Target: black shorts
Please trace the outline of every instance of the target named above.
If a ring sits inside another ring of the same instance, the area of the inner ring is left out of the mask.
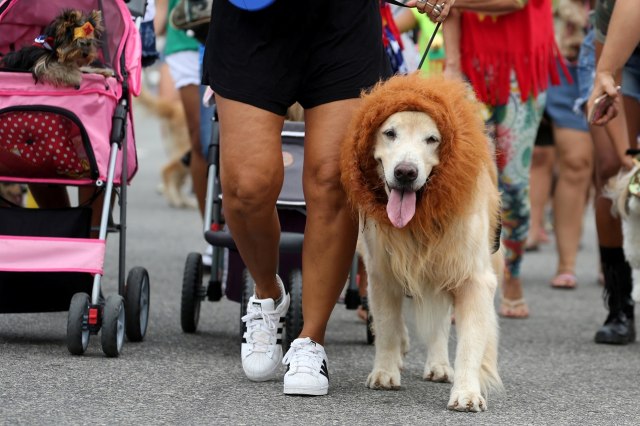
[[[212,17],[203,63],[203,82],[223,97],[255,106],[283,116],[290,105],[297,101],[306,109],[330,102],[358,97],[360,93],[392,73],[383,49],[379,0],[277,0],[270,6],[257,12],[248,12],[235,7],[227,0],[213,0]]]

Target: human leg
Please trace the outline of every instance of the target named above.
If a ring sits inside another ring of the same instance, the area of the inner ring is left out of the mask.
[[[191,174],[193,187],[196,197],[201,216],[204,217],[204,210],[206,191],[206,183],[207,163],[201,147],[200,132],[200,91],[198,85],[190,84],[179,88],[180,96],[184,109],[187,120],[187,126],[189,131],[191,146],[191,154],[189,167]]]
[[[552,287],[571,288],[575,287],[575,268],[578,249],[582,232],[583,217],[587,199],[587,192],[591,182],[593,158],[593,147],[589,133],[581,130],[554,126],[558,167],[558,176],[553,199],[554,227],[558,257],[557,276],[552,282]]]
[[[607,181],[617,173],[620,168],[620,158],[615,149],[611,138],[626,138],[625,128],[621,124],[620,116],[608,123],[606,131],[602,128],[592,127],[591,132],[595,150],[595,182],[596,190],[595,213],[601,264],[604,280],[604,294],[609,312],[604,323],[596,333],[595,338],[596,343],[625,344],[635,340],[634,311],[633,301],[630,297],[632,284],[631,270],[624,257],[622,246],[622,231],[620,219],[611,215],[611,200],[602,195],[603,189]]]
[[[306,110],[306,135],[304,179],[303,184],[307,209],[307,221],[305,231],[305,243],[303,255],[303,314],[305,319],[301,337],[311,337],[315,342],[323,343],[327,323],[340,293],[344,287],[355,249],[357,230],[357,220],[348,204],[340,182],[339,159],[340,145],[344,139],[352,115],[359,103],[358,99],[350,99],[326,104]]]
[[[282,158],[280,133],[283,125],[283,117],[247,104],[227,99],[217,95],[216,100],[218,108],[221,140],[220,149],[220,175],[224,200],[225,219],[243,260],[255,283],[254,295],[248,300],[247,313],[243,318],[245,329],[241,353],[243,368],[248,378],[255,381],[269,380],[274,377],[282,357],[282,348],[279,341],[289,301],[281,281],[276,275],[279,253],[280,226],[276,209],[276,201],[282,185],[284,172]]]
[[[532,156],[530,179],[530,192],[531,212],[530,225],[525,250],[536,250],[539,244],[546,242],[545,219],[545,212],[551,193],[555,160],[555,149],[553,145],[553,136],[550,130],[551,125],[543,119],[537,134]]]
[[[502,240],[505,253],[506,272],[502,287],[502,297],[505,302],[500,309],[501,315],[512,318],[526,318],[529,314],[528,306],[522,300],[524,295],[520,275],[520,269],[530,220],[529,178],[532,149],[544,106],[545,94],[541,94],[536,98],[530,97],[526,103],[520,102],[520,94],[513,90],[508,103],[495,109],[492,120],[496,127],[497,152],[508,153],[499,155],[498,161],[499,177],[499,185],[502,195],[502,211],[503,227]]]

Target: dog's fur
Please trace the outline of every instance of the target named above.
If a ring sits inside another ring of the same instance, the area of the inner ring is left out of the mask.
[[[15,205],[23,206],[24,202],[24,198],[25,188],[23,185],[16,183],[0,183],[0,207],[11,207]],[[8,201],[9,203],[5,202],[4,200]]]
[[[373,319],[376,351],[373,369],[365,384],[372,389],[396,389],[400,387],[403,356],[409,350],[409,339],[401,312],[404,296],[411,295],[416,305],[417,327],[424,335],[428,348],[423,378],[434,382],[453,382],[448,408],[463,411],[484,411],[487,406],[485,398],[489,389],[501,389],[502,385],[497,369],[498,324],[493,300],[503,265],[502,253],[494,250],[495,237],[499,229],[500,197],[497,187],[497,176],[492,145],[488,139],[478,105],[467,86],[461,82],[412,75],[394,77],[363,96],[362,105],[356,113],[341,153],[342,181],[351,204],[358,210],[360,219],[359,249],[368,273],[370,307]],[[449,362],[448,345],[452,306],[454,306],[458,340],[454,374]],[[412,200],[416,211],[412,217]]]
[[[185,193],[185,187],[189,180],[190,173],[184,159],[191,149],[189,133],[184,109],[181,101],[171,102],[157,97],[143,89],[137,99],[142,106],[162,120],[163,134],[163,141],[168,159],[161,169],[162,184],[160,190],[171,207],[184,208],[196,208],[196,202],[194,198],[189,196]]]
[[[605,189],[604,195],[612,200],[612,214],[622,219],[623,245],[623,250],[626,258],[633,270],[633,288],[632,297],[636,302],[640,302],[640,195],[638,192],[632,193],[630,190],[630,183],[638,184],[640,181],[640,163],[636,163],[632,170],[626,172],[622,172],[609,180]]]
[[[108,76],[113,75],[112,70],[97,66],[91,66],[98,58],[98,44],[104,30],[101,13],[98,9],[86,14],[79,10],[66,9],[44,29],[43,35],[52,49],[39,45],[24,46],[20,50],[9,53],[2,58],[1,67],[14,70],[31,71],[36,84],[40,81],[59,87],[64,86],[76,87],[80,85],[82,77],[81,72],[91,72],[98,73]],[[80,30],[87,23],[92,24],[85,35],[78,37],[74,35],[76,30]]]

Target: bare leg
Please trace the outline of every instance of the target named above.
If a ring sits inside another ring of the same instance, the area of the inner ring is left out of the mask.
[[[530,176],[530,195],[531,205],[530,226],[527,239],[526,248],[532,248],[536,246],[540,243],[540,236],[544,231],[544,215],[545,209],[550,197],[553,177],[553,171],[555,160],[555,149],[553,145],[546,145],[542,146],[535,146],[533,152]]]
[[[284,171],[281,148],[281,131],[284,119],[276,114],[242,103],[226,99],[217,95],[216,100],[219,113],[221,138],[221,182],[224,195],[224,210],[225,218],[244,262],[256,283],[255,292],[259,299],[271,298],[276,299],[280,296],[280,290],[276,282],[276,277],[279,253],[280,226],[275,206],[283,181]]]
[[[576,258],[582,232],[582,225],[587,191],[591,183],[591,179],[593,163],[593,147],[590,136],[587,132],[566,128],[558,128],[554,126],[554,137],[556,144],[558,167],[558,178],[554,194],[553,204],[554,218],[554,229],[558,254],[558,273],[575,273]]]
[[[344,287],[354,254],[357,234],[357,220],[352,210],[348,205],[340,180],[339,160],[340,146],[344,139],[353,113],[360,103],[359,99],[351,99],[326,104],[306,110],[305,162],[303,184],[307,210],[307,217],[303,255],[303,306],[304,326],[300,337],[309,337],[320,344],[324,343],[326,325],[339,295]]]
[[[204,210],[207,181],[206,183],[207,163],[203,155],[202,147],[200,137],[200,103],[199,86],[191,84],[180,88],[179,91],[182,101],[187,119],[187,124],[189,132],[191,145],[191,155],[190,168],[192,179],[193,188],[197,199],[201,217],[204,217]]]

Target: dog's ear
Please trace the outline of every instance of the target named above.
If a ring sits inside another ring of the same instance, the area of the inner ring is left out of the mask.
[[[94,36],[96,39],[100,39],[104,31],[103,21],[102,18],[102,14],[100,10],[92,10],[89,15],[87,20],[93,25],[94,29]]]

